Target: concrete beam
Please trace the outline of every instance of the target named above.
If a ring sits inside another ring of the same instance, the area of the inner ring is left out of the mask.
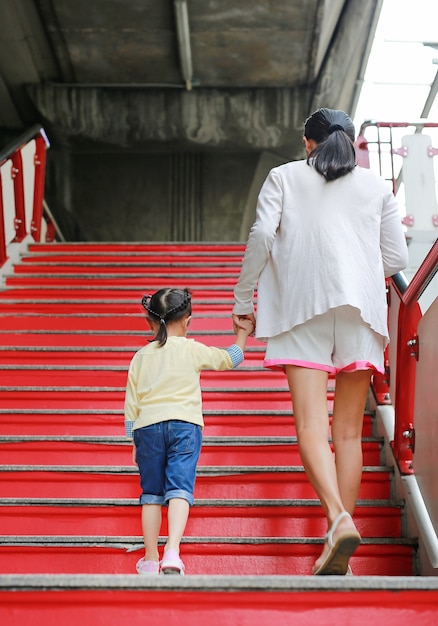
[[[350,0],[345,3],[343,12],[340,17],[337,29],[334,34],[332,45],[328,49],[327,55],[322,65],[320,74],[314,86],[311,108],[313,110],[323,107],[342,109],[354,116],[357,101],[369,54],[382,4],[382,0],[363,0],[356,2]]]
[[[41,116],[49,135],[53,132],[55,139],[62,143],[88,149],[119,149],[157,151],[173,149],[192,149],[201,150],[216,149],[248,151],[268,150],[292,156],[296,146],[301,147],[301,134],[304,120],[308,113],[308,92],[306,88],[276,89],[240,89],[236,90],[200,89],[189,91],[171,89],[158,91],[145,89],[91,88],[46,84],[29,87],[29,94]]]

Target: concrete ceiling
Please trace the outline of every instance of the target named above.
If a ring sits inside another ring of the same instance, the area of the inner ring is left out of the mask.
[[[319,106],[343,108],[353,114],[382,0],[196,0],[0,0],[0,131],[7,133],[24,129],[38,121],[50,129],[58,141],[74,145],[90,145],[129,148],[190,146],[281,150],[286,136],[301,123],[303,116]],[[178,29],[177,5],[188,14],[188,32]]]

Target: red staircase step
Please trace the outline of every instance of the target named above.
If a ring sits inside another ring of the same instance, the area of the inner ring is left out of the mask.
[[[45,406],[54,405],[64,402],[70,407],[86,405],[90,404],[90,408],[109,403],[109,408],[114,408],[124,402],[125,386],[103,387],[88,387],[84,389],[81,385],[61,386],[50,386],[16,385],[7,387],[0,387],[0,401],[5,408],[14,406],[18,408],[33,398],[45,402]],[[273,409],[290,409],[292,405],[289,390],[283,387],[279,388],[258,389],[243,387],[207,387],[202,385],[204,407],[213,402],[218,408],[232,408],[236,409],[241,406],[245,408],[263,409],[265,404]],[[10,392],[19,393],[19,397],[15,398]],[[329,402],[330,410],[333,404]],[[78,398],[78,391],[82,392]]]
[[[82,331],[77,333],[57,332],[59,333],[42,331],[38,332],[11,333],[1,332],[0,337],[4,347],[37,346],[82,346],[86,347],[99,346],[111,346],[132,347],[132,353],[146,344],[148,340],[152,339],[151,334],[138,332],[110,333],[93,331],[87,332]],[[223,333],[220,335],[205,335],[198,339],[204,343],[221,347],[227,347],[234,342],[234,335],[230,332],[228,335]],[[248,347],[256,347],[256,340],[249,338]]]
[[[139,498],[140,488],[138,472],[134,466],[104,466],[100,468],[96,466],[16,466],[0,466],[0,498],[60,498],[67,494],[71,498]],[[195,492],[195,498],[204,499],[230,499],[234,498],[255,499],[294,499],[316,498],[302,466],[240,466],[230,467],[201,465],[198,469]],[[360,499],[389,499],[391,495],[389,482],[390,470],[383,467],[365,466],[359,494]]]
[[[180,626],[182,613],[184,620],[192,626],[235,624],[263,626],[271,622],[277,626],[328,624],[353,624],[357,626],[367,626],[371,623],[380,624],[383,614],[385,626],[411,626],[413,618],[416,626],[430,626],[435,623],[438,606],[437,581],[432,579],[392,578],[387,579],[352,577],[326,581],[325,585],[311,577],[222,577],[192,576],[145,581],[131,576],[99,575],[86,577],[66,575],[24,576],[20,574],[6,578],[0,588],[3,615],[9,616],[8,626],[21,626],[27,623],[37,626],[46,626],[51,623],[58,623],[61,615],[63,626],[102,623],[102,606],[106,607],[105,626],[119,626],[124,623],[135,625],[144,623],[146,613],[148,624],[153,625],[165,623],[169,626]]]
[[[30,296],[17,298],[9,292],[5,293],[4,297],[0,297],[0,314],[22,314],[24,309],[27,313],[49,315],[57,315],[65,313],[65,310],[74,308],[75,314],[90,314],[106,316],[111,314],[122,315],[139,315],[139,299],[144,293],[131,297],[129,293],[125,298],[100,298],[96,297],[85,299],[66,297],[65,293],[63,298],[44,297],[38,292]],[[221,298],[213,302],[206,300],[197,299],[196,308],[198,313],[229,314],[232,304],[231,299],[225,299]]]
[[[1,330],[26,331],[46,330],[50,332],[64,330],[72,333],[81,330],[91,331],[96,330],[113,332],[126,330],[151,335],[145,320],[145,313],[138,302],[138,312],[124,315],[68,315],[64,314],[32,315],[23,313],[14,316],[6,315],[1,315]],[[226,332],[230,333],[232,326],[231,315],[221,315],[207,317],[193,316],[190,325],[190,334],[195,335],[206,330],[210,334]]]
[[[133,348],[114,347],[103,347],[97,346],[92,349],[84,348],[79,346],[75,347],[69,346],[60,347],[54,346],[49,347],[45,346],[26,347],[21,345],[19,349],[12,347],[4,347],[0,346],[0,357],[3,363],[10,365],[19,364],[29,365],[29,363],[45,365],[61,365],[66,363],[80,365],[121,365],[126,366],[134,354]]]
[[[82,465],[127,465],[131,463],[131,444],[107,438],[75,438],[59,437],[34,439],[1,437],[2,454],[0,460],[0,465],[13,465],[21,457],[26,464],[37,465],[45,464],[52,465],[67,464]],[[281,439],[276,443],[273,437],[271,443],[254,438],[254,443],[249,439],[244,442],[227,441],[223,438],[215,439],[205,436],[199,463],[201,465],[233,466],[238,465],[300,465],[301,461],[297,444],[291,437],[288,442]],[[378,465],[380,461],[380,443],[376,440],[364,441],[363,446],[364,465]]]
[[[156,243],[150,242],[143,244],[137,242],[133,243],[115,243],[107,242],[103,243],[75,242],[62,243],[56,242],[48,244],[31,242],[28,247],[28,252],[37,255],[46,253],[50,255],[62,253],[70,255],[81,254],[89,254],[116,253],[129,258],[133,255],[147,253],[145,254],[157,253],[164,256],[169,254],[182,256],[192,253],[209,258],[211,254],[217,253],[225,257],[231,254],[238,254],[243,255],[245,248],[245,244],[233,242],[210,242],[207,244],[203,243],[163,242]]]
[[[211,276],[203,278],[191,279],[180,276],[177,282],[173,277],[151,276],[143,276],[131,278],[125,276],[105,279],[100,278],[89,278],[76,279],[63,276],[59,278],[48,278],[42,279],[38,277],[10,277],[6,279],[6,290],[0,294],[1,300],[15,298],[20,300],[28,298],[70,299],[77,298],[92,299],[96,297],[106,299],[122,299],[127,297],[140,303],[143,296],[151,291],[167,287],[188,288],[192,291],[193,301],[209,299],[218,299],[230,302],[231,308],[233,302],[232,291],[236,282],[236,277],[226,278],[214,281]]]
[[[123,410],[102,410],[94,409],[86,410],[65,408],[61,410],[39,409],[16,409],[0,409],[0,435],[60,435],[123,436],[124,432],[123,415]],[[296,436],[292,410],[271,411],[268,409],[263,411],[204,410],[205,436],[283,436],[287,437]],[[363,437],[372,437],[373,420],[371,414],[365,414],[364,418]]]
[[[255,576],[308,576],[313,565],[321,550],[321,544],[304,544],[299,540],[274,543],[268,540],[264,543],[253,544],[248,537],[246,543],[218,541],[183,543],[181,551],[188,575],[203,575],[212,576],[225,573],[230,576],[248,575]],[[126,543],[115,546],[104,543],[100,545],[95,540],[88,545],[84,542],[76,545],[65,542],[54,545],[33,546],[24,544],[6,545],[0,553],[0,571],[10,574],[19,574],[24,570],[30,574],[129,574],[135,571],[135,564],[144,553],[141,549],[134,552],[126,552]],[[359,576],[366,572],[374,576],[400,576],[409,575],[412,570],[412,546],[408,544],[390,543],[384,545],[370,541],[360,546],[351,561],[351,566],[355,574]]]
[[[104,527],[106,536],[138,535],[140,531],[140,508],[137,500],[109,499],[105,500],[81,499],[14,499],[1,500],[0,535],[99,535]],[[305,500],[197,500],[191,510],[185,536],[270,537],[310,537],[321,538],[326,532],[326,522],[319,501]],[[400,504],[373,500],[368,505],[359,500],[355,515],[355,520],[362,537],[401,537]],[[166,513],[164,509],[162,534],[167,535]]]
[[[123,408],[125,393],[123,387],[103,388],[99,387],[83,389],[82,387],[46,387],[18,386],[16,387],[0,387],[0,405],[5,408],[28,408],[30,411],[37,401],[44,408],[63,409],[66,405],[72,408],[97,408],[106,409]],[[248,392],[253,390],[242,388],[218,389],[203,387],[203,405],[207,410],[212,408],[234,410],[241,409],[270,409],[275,410],[290,409],[291,401],[289,392],[285,389],[273,390],[260,390],[252,396]],[[329,409],[332,410],[332,403],[328,402]]]
[[[79,385],[84,387],[105,386],[109,387],[126,385],[128,366],[114,368],[102,366],[98,369],[94,368],[82,368],[70,366],[63,367],[56,367],[52,366],[42,367],[28,365],[23,367],[12,367],[0,366],[0,385],[15,385],[27,382],[31,379],[33,385],[57,385],[64,386],[69,383],[73,386]],[[234,370],[221,372],[206,371],[201,374],[201,381],[204,386],[217,388],[226,387],[232,385],[257,389],[281,387],[287,391],[287,382],[283,372],[249,368],[242,366]],[[333,387],[329,384],[327,393],[329,398],[333,399]]]
[[[61,365],[91,365],[108,367],[121,365],[127,367],[135,351],[132,347],[128,349],[120,346],[95,346],[91,347],[85,346],[34,346],[6,347],[0,346],[0,359],[6,365],[29,365],[29,363],[48,366],[52,363],[54,367]],[[254,367],[260,364],[263,358],[263,352],[258,348],[249,348],[245,355],[245,365]]]
[[[61,252],[53,251],[47,254],[41,253],[21,256],[22,265],[46,264],[62,270],[63,265],[71,266],[92,265],[98,265],[115,264],[128,267],[135,265],[162,264],[172,267],[181,264],[186,265],[191,268],[198,265],[203,267],[220,264],[225,270],[236,265],[240,267],[243,254],[239,252],[204,251],[174,251],[170,259],[161,251],[155,251],[146,250],[133,252],[127,256],[126,252],[116,251],[112,252],[87,252],[83,251],[73,252]],[[15,265],[14,271],[20,267]]]
[[[423,589],[416,587],[415,538],[404,538],[403,502],[393,499],[392,472],[380,462],[381,439],[374,437],[374,417],[367,412],[363,428],[364,471],[355,518],[364,540],[350,562],[356,576],[325,579],[309,576],[314,561],[320,553],[327,522],[304,472],[296,441],[291,399],[283,372],[263,370],[264,345],[251,337],[244,364],[235,372],[203,372],[202,381],[206,425],[193,506],[181,548],[188,576],[143,579],[135,574],[135,564],[142,552],[138,473],[131,460],[131,446],[124,438],[123,407],[127,369],[134,352],[151,338],[140,302],[142,296],[166,284],[192,288],[195,313],[189,335],[212,345],[228,346],[234,339],[231,322],[232,293],[244,250],[243,244],[53,244],[33,244],[8,277],[0,296],[0,567],[0,620],[9,626],[17,624],[88,623],[104,618],[106,626],[126,622],[180,624],[182,619],[194,624],[249,624],[258,626],[275,619],[275,625],[345,623],[367,626],[377,605],[385,618],[385,626],[404,626],[400,610],[398,622],[390,623],[394,610],[394,590],[380,595],[382,586],[397,590],[397,603],[409,589],[395,583],[406,578],[417,591],[408,597],[412,603],[427,602],[414,614],[418,626],[429,608]],[[328,380],[327,405],[331,412],[335,381]],[[161,549],[167,534],[167,509],[163,510]],[[113,610],[98,611],[99,602]]]
[[[150,261],[132,263],[103,262],[93,263],[86,261],[81,264],[77,261],[63,264],[42,263],[35,259],[33,262],[14,267],[14,274],[7,277],[13,285],[13,277],[28,277],[37,276],[47,278],[51,280],[56,276],[75,277],[83,275],[96,275],[99,279],[120,274],[124,277],[139,274],[143,276],[147,273],[148,277],[169,276],[170,272],[176,281],[182,276],[196,276],[196,278],[210,277],[221,278],[221,283],[223,277],[232,278],[236,281],[240,271],[241,265],[239,261],[230,262],[221,260],[217,261],[208,260],[208,265],[202,264],[197,268],[187,258],[180,262]]]

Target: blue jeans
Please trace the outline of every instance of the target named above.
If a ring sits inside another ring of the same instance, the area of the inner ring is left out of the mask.
[[[166,504],[172,498],[183,498],[193,505],[194,499],[193,495],[196,476],[196,471],[202,444],[202,430],[200,426],[188,422],[177,420],[170,420],[144,427],[133,431],[142,491],[140,498],[140,504]]]

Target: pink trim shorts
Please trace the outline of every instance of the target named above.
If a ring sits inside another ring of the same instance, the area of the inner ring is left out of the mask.
[[[369,369],[384,373],[384,349],[387,339],[372,330],[368,323],[364,322],[358,309],[351,306],[342,306],[330,310],[307,321],[285,332],[268,339],[264,363],[264,368],[283,369],[285,365],[293,365],[326,371],[332,374],[342,371],[350,372]]]

